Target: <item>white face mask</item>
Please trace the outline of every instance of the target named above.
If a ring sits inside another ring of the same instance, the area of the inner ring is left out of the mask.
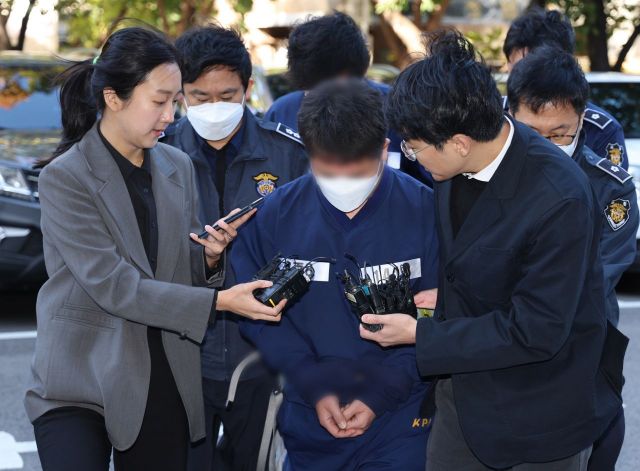
[[[185,104],[187,108],[187,118],[197,133],[204,139],[211,141],[218,141],[224,139],[230,135],[240,122],[244,113],[245,98],[244,95],[241,103],[222,102],[206,103],[194,106],[188,106],[185,99]]]
[[[581,125],[577,131],[575,136],[570,144],[566,145],[557,145],[558,149],[559,148],[569,156],[572,157],[577,147],[578,142],[581,129]]]
[[[324,177],[314,175],[315,180],[325,198],[335,207],[344,213],[348,213],[360,207],[369,197],[374,190],[380,179],[382,172],[380,169],[375,176],[369,177],[361,177],[357,178],[351,177]],[[379,168],[384,168],[382,164]]]

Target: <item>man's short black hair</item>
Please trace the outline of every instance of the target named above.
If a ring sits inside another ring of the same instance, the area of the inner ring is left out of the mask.
[[[507,94],[510,113],[516,113],[521,105],[525,105],[536,114],[545,104],[561,105],[571,105],[579,115],[583,113],[586,107],[589,96],[589,85],[582,70],[573,55],[554,47],[546,46],[537,49],[526,56],[514,66],[507,83]]]
[[[343,162],[349,162],[367,158],[380,158],[385,143],[387,128],[383,108],[383,98],[380,92],[358,79],[335,79],[324,82],[312,90],[305,96],[298,114],[298,126],[301,137],[310,155],[333,159]]]
[[[526,49],[530,52],[543,45],[553,45],[571,54],[575,53],[575,33],[569,19],[558,10],[550,10],[546,11],[540,8],[534,8],[514,20],[507,33],[503,47],[503,51],[508,61],[512,53],[518,50]]]
[[[216,66],[224,66],[237,73],[245,90],[248,86],[252,71],[251,58],[238,31],[213,24],[209,25],[191,28],[178,38],[175,44],[181,56],[181,65],[182,79],[184,83],[193,83],[205,72]]]
[[[497,138],[504,121],[501,96],[493,79],[489,68],[477,54],[471,43],[455,30],[444,30],[427,36],[427,56],[404,69],[395,82],[387,99],[387,115],[391,129],[397,130],[405,139],[417,139],[440,148],[454,135],[462,134],[480,142],[487,142]]]
[[[288,53],[288,77],[294,87],[303,90],[309,90],[322,81],[344,75],[363,78],[369,66],[370,56],[363,33],[352,18],[342,13],[334,12],[333,14],[313,18],[295,27],[289,36]]]

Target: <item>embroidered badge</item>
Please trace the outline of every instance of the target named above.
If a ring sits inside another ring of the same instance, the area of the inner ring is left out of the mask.
[[[280,178],[267,172],[263,172],[253,177],[253,179],[256,183],[256,190],[259,195],[264,197],[270,194],[275,190],[276,186],[276,181]]]
[[[612,229],[616,231],[625,225],[629,218],[630,203],[628,200],[616,199],[609,203],[605,209],[605,215],[608,222]]]
[[[606,147],[607,157],[613,164],[618,166],[622,164],[624,160],[624,148],[618,143],[609,143]]]

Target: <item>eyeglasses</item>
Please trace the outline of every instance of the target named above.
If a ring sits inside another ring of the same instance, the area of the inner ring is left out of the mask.
[[[420,149],[416,150],[409,146],[405,140],[402,140],[400,144],[401,150],[404,155],[408,160],[412,161],[416,161],[417,159],[417,154],[428,147],[430,146],[428,145],[427,145]]]
[[[580,121],[576,126],[576,132],[573,134],[559,134],[543,135],[544,138],[550,141],[554,144],[559,146],[571,144],[577,135],[580,124]]]

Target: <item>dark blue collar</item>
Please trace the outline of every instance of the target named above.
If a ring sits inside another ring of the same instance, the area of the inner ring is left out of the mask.
[[[580,162],[583,157],[584,150],[585,146],[586,136],[584,129],[581,129],[580,133],[578,137],[578,142],[573,154],[572,157],[576,162]]]
[[[231,139],[220,149],[216,149],[209,144],[208,141],[199,136],[198,137],[202,148],[216,155],[219,151],[225,150],[227,156],[234,156],[238,154],[242,145],[243,141],[245,125],[246,120],[243,116],[240,126],[236,132]]]
[[[366,202],[360,211],[351,220],[346,214],[335,207],[325,198],[318,186],[314,180],[314,185],[321,204],[331,217],[343,230],[347,231],[359,225],[370,217],[370,215],[374,214],[381,204],[387,197],[390,191],[392,184],[392,172],[394,171],[383,164],[383,171],[379,182],[373,193]]]

